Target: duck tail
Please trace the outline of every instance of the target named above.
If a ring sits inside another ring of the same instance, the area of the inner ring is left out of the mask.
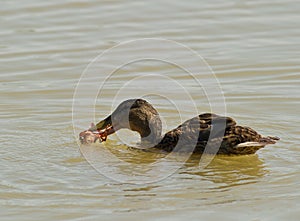
[[[234,149],[235,153],[242,154],[252,154],[256,152],[258,150],[264,147],[269,144],[274,144],[280,139],[277,137],[273,137],[269,136],[267,137],[263,137],[258,140],[260,141],[252,142],[247,142],[241,143],[235,146]]]
[[[264,137],[260,138],[259,143],[267,145],[268,144],[275,144],[279,139],[280,141],[280,138],[275,136],[266,136],[268,137]]]

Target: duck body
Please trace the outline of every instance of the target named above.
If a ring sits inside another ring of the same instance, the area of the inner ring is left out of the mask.
[[[169,152],[174,150],[178,144],[178,142],[181,138],[181,146],[189,148],[189,144],[193,143],[195,146],[193,150],[194,153],[204,153],[206,148],[206,153],[231,154],[237,155],[248,154],[252,154],[261,148],[268,144],[274,144],[278,138],[274,137],[264,137],[249,127],[240,126],[231,118],[209,113],[204,113],[185,122],[181,125],[165,134],[160,143],[159,143],[154,147],[156,148],[165,150]],[[211,134],[213,126],[217,130]],[[184,151],[185,148],[179,148],[179,151]],[[194,140],[197,140],[196,145]]]
[[[237,125],[234,119],[227,117],[211,113],[205,113],[190,119],[186,121],[174,129],[169,131],[163,137],[161,134],[162,126],[160,118],[158,113],[153,106],[143,99],[131,99],[122,102],[112,114],[92,127],[88,130],[80,133],[80,139],[82,143],[89,143],[94,142],[99,139],[99,134],[105,135],[105,139],[98,140],[106,140],[106,136],[111,134],[120,129],[125,128],[138,132],[141,136],[141,143],[144,148],[154,148],[169,152],[175,151],[180,152],[207,153],[214,154],[238,155],[253,154],[258,150],[269,144],[275,144],[279,137],[264,137],[251,128]]]

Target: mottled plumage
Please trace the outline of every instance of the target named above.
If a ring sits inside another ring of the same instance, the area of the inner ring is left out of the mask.
[[[263,137],[251,128],[236,125],[236,123],[232,118],[220,116],[215,114],[205,113],[186,121],[181,125],[165,134],[160,143],[154,147],[168,151],[172,151],[181,137],[183,147],[180,151],[184,151],[184,147],[196,139],[198,139],[193,152],[198,153],[203,153],[206,146],[208,147],[206,153],[215,153],[214,149],[220,147],[217,153],[220,154],[250,154],[254,153],[259,149],[263,147],[267,144],[274,144],[278,138],[274,137]],[[209,143],[208,140],[213,126],[215,131],[214,131]],[[219,124],[221,128],[218,128]]]
[[[161,134],[161,121],[157,111],[146,101],[142,99],[131,99],[121,103],[113,113],[104,120],[99,122],[95,127],[90,128],[89,132],[81,132],[81,142],[88,143],[85,136],[89,139],[89,143],[93,135],[92,131],[98,130],[101,133],[105,133],[106,136],[122,128],[127,128],[136,131],[141,135],[142,145],[152,148],[163,150],[169,152],[173,151],[203,153],[233,154],[237,155],[246,154],[253,154],[259,149],[268,144],[274,144],[280,138],[274,137],[264,137],[251,128],[237,125],[235,121],[231,118],[209,113],[205,113],[188,120],[174,129],[168,132],[162,137]],[[95,142],[97,137],[91,140]]]

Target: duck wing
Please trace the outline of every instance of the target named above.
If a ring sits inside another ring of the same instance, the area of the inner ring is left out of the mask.
[[[170,152],[176,147],[177,150],[187,152],[192,151],[197,152],[201,152],[200,149],[204,149],[209,138],[213,139],[223,137],[226,129],[237,124],[232,118],[218,115],[211,113],[204,113],[197,116],[186,121],[180,125],[176,128],[166,133],[159,144],[154,147]]]
[[[230,117],[222,116],[211,113],[205,113],[186,121],[174,129],[166,133],[159,144],[158,143],[155,147],[169,152],[174,150],[178,151],[203,153],[205,149],[207,153],[230,154],[251,154],[255,152],[266,145],[275,143],[278,138],[276,137],[263,137],[254,130],[248,127],[238,126],[235,121],[235,120]]]

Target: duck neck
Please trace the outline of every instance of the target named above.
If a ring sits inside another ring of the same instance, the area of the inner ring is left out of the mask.
[[[158,115],[154,117],[153,117],[148,121],[148,125],[147,129],[140,132],[139,131],[141,138],[141,145],[144,146],[148,147],[152,147],[159,143],[161,141],[162,135],[162,124],[160,119]]]

